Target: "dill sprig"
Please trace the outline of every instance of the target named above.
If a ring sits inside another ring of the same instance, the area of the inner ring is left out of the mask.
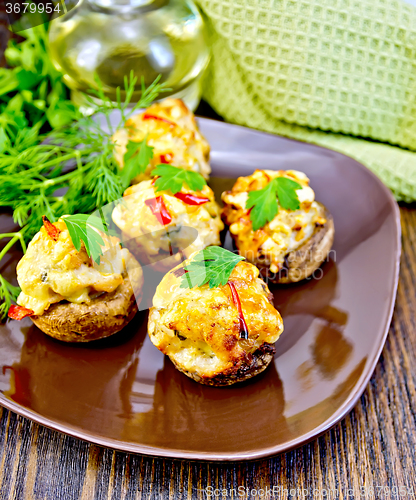
[[[13,285],[7,281],[4,277],[0,275],[0,298],[1,302],[0,309],[0,317],[3,318],[6,316],[9,309],[13,301],[17,301],[16,300],[20,292],[20,288]]]

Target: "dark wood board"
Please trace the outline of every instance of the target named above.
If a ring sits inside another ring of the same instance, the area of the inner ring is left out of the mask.
[[[258,461],[227,463],[194,462],[146,457],[102,448],[45,428],[6,410],[1,410],[0,429],[0,499],[51,499],[58,500],[87,499],[186,498],[198,499],[208,498],[202,490],[207,487],[231,489],[240,487],[259,490],[276,486],[286,489],[306,489],[304,498],[314,498],[314,491],[339,490],[335,498],[360,498],[360,487],[368,490],[367,498],[394,498],[393,487],[412,488],[416,494],[416,435],[415,430],[416,390],[416,207],[402,207],[403,250],[400,279],[394,316],[385,347],[367,389],[352,412],[331,430],[305,446],[281,455]],[[276,490],[269,498],[303,498],[294,492]],[[250,494],[235,498],[257,498]],[[412,498],[412,493],[401,498]],[[371,495],[371,488],[375,489],[375,495]]]

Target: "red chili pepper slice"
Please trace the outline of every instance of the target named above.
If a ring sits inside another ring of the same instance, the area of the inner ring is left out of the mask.
[[[174,276],[179,278],[180,277],[189,272],[188,271],[182,267],[173,271],[172,273]]]
[[[147,120],[151,119],[161,121],[170,125],[171,126],[176,126],[176,124],[175,123],[164,118],[159,116],[148,113],[144,113],[142,116],[143,120]]]
[[[165,225],[169,224],[172,220],[171,216],[167,209],[162,196],[158,196],[158,197],[145,200],[145,204],[149,207],[153,214],[161,224]]]
[[[165,154],[161,154],[160,157],[160,162],[163,164],[169,164],[172,162],[173,158],[173,154],[171,153],[167,153]]]
[[[22,320],[24,318],[29,316],[34,315],[34,311],[21,306],[15,305],[11,305],[8,312],[8,316],[12,319],[18,320]]]
[[[239,317],[240,338],[247,339],[249,334],[247,324],[246,324],[242,310],[241,304],[238,293],[235,287],[234,283],[229,281],[228,283],[227,283],[231,291],[233,301],[237,308]]]
[[[180,193],[180,192],[173,195],[177,198],[189,205],[197,206],[201,205],[210,201],[209,198],[199,197],[196,196],[188,193]]]
[[[47,233],[54,241],[58,241],[61,230],[52,224],[46,216],[42,216],[43,224]]]

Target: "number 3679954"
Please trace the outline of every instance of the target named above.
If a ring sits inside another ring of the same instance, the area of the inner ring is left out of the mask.
[[[27,12],[32,14],[37,13],[45,13],[50,14],[54,12],[62,13],[60,12],[63,11],[61,4],[57,3],[55,6],[51,1],[45,4],[41,3],[37,4],[32,2],[33,3],[13,3],[9,2],[5,4],[6,6],[6,13],[9,14],[13,13],[16,14],[23,14]]]

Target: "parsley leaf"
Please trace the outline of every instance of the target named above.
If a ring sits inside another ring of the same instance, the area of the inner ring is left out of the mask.
[[[66,101],[58,100],[55,104],[50,106],[46,111],[46,116],[49,122],[53,128],[59,128],[67,125],[78,117],[78,111],[74,104],[70,101]]]
[[[90,257],[99,265],[100,257],[103,253],[102,246],[104,246],[104,241],[100,233],[106,233],[109,231],[101,219],[95,216],[83,214],[75,214],[77,215],[63,216],[62,219],[64,220],[73,244],[78,252],[81,248],[81,240],[83,241],[88,255]]]
[[[147,145],[146,140],[148,138],[144,138],[141,142],[128,141],[127,146],[127,150],[124,156],[124,167],[120,172],[120,176],[124,187],[128,187],[132,179],[138,175],[144,173],[150,161],[153,157],[153,147]]]
[[[191,261],[184,266],[185,273],[182,275],[180,288],[188,288],[199,287],[208,283],[210,288],[226,285],[231,274],[238,262],[245,259],[221,247],[215,246],[210,246],[199,252],[195,255]]]
[[[272,180],[264,189],[249,192],[248,199],[246,203],[246,208],[248,209],[252,208],[250,215],[252,222],[252,226],[254,231],[264,226],[267,222],[272,220],[278,212],[278,206],[276,192],[276,186]]]
[[[274,179],[274,181],[277,187],[277,194],[280,206],[284,209],[289,210],[296,210],[300,208],[300,204],[298,196],[296,190],[302,189],[302,186],[298,183],[288,178],[284,177],[278,177]]]
[[[160,164],[152,171],[152,175],[159,176],[155,182],[156,191],[170,190],[173,195],[179,192],[184,184],[186,184],[190,190],[201,191],[206,184],[206,182],[202,175],[196,172],[185,170],[182,168],[164,164]]]
[[[300,208],[300,203],[296,191],[303,188],[300,184],[292,180],[285,177],[275,177],[265,188],[258,190],[249,192],[246,204],[246,209],[252,209],[250,213],[250,218],[252,222],[252,226],[254,231],[265,226],[268,222],[272,221],[278,212],[278,200],[281,207],[287,210],[296,210]]]

